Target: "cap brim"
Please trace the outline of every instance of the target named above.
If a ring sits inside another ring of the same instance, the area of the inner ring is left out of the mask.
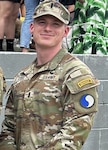
[[[43,12],[42,14],[42,12],[39,14],[35,16],[34,14],[33,19],[35,19],[42,16],[49,15],[56,17],[58,19],[65,24],[68,24],[69,23],[67,19],[67,21],[65,20],[57,14],[53,13],[54,12],[50,12],[46,11],[48,12]]]

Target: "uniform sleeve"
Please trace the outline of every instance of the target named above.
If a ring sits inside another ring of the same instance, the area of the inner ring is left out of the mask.
[[[2,131],[0,135],[0,150],[16,150],[15,142],[14,139],[15,133],[14,131],[15,127],[14,118],[14,114],[13,110],[14,110],[12,99],[12,91],[9,92],[9,97],[7,101],[5,114],[5,118],[2,125]]]
[[[53,137],[50,142],[46,144],[46,146],[42,149],[45,150],[80,150],[83,145],[85,142],[93,124],[95,113],[97,112],[98,108],[98,99],[97,86],[99,83],[95,78],[90,75],[85,73],[85,75],[78,77],[73,78],[76,74],[75,72],[74,76],[72,73],[69,78],[66,82],[66,86],[67,90],[64,102],[63,122],[63,126],[62,127],[58,133],[54,135],[54,139]]]
[[[6,83],[4,75],[2,69],[0,67],[0,113],[2,109],[2,107],[3,97],[6,91]]]

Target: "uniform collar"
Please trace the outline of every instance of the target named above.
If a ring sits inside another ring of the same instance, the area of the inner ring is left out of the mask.
[[[61,49],[54,57],[51,61],[40,67],[37,67],[36,65],[37,59],[35,59],[35,60],[32,64],[31,66],[30,66],[26,69],[21,72],[23,74],[24,74],[29,78],[33,77],[35,74],[48,70],[51,71],[55,69],[56,69],[56,68],[60,63],[61,62],[63,57],[66,55],[67,51],[66,49]]]
[[[51,71],[55,69],[60,63],[63,57],[66,55],[67,51],[66,49],[61,49],[53,58],[52,60],[42,66],[38,69],[38,72],[49,70]],[[36,64],[36,60],[35,63]],[[36,66],[37,65],[35,65],[35,66]]]
[[[66,55],[67,51],[66,49],[61,49],[55,56],[52,60],[52,61],[49,62],[49,70],[54,70],[60,63],[65,55]]]

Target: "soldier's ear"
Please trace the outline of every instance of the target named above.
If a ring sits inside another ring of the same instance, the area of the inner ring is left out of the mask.
[[[30,32],[33,33],[34,29],[34,25],[33,21],[30,25]]]
[[[65,38],[68,34],[70,29],[69,26],[66,26],[64,36]]]

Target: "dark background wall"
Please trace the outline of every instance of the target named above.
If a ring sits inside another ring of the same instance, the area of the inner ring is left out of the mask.
[[[108,56],[87,55],[86,55],[75,55],[78,57],[89,66],[96,77],[100,80],[100,84],[98,88],[99,92],[99,109],[96,115],[94,124],[92,129],[85,144],[82,149],[83,150],[108,150],[108,90],[107,92],[108,86]],[[9,87],[13,80],[13,78],[16,74],[18,72],[23,68],[29,64],[35,59],[36,55],[36,53],[31,53],[11,52],[0,52],[0,65],[2,68],[3,69],[7,84],[8,87],[7,88]],[[6,105],[5,98],[3,103],[4,107],[0,115],[0,127],[4,117],[4,113],[5,103]]]

